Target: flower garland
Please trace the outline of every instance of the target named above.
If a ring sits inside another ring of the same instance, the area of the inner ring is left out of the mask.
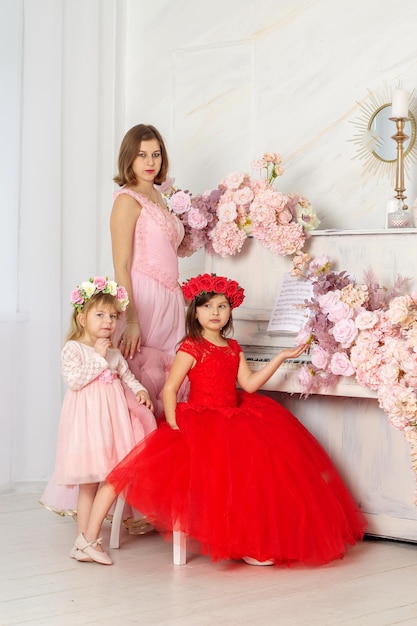
[[[205,273],[189,279],[181,285],[185,299],[191,300],[204,294],[215,293],[225,295],[229,300],[232,308],[236,308],[241,305],[245,297],[243,288],[234,280],[214,274]]]
[[[218,254],[222,257],[239,254],[247,237],[252,236],[276,255],[293,255],[304,247],[308,231],[317,228],[320,222],[312,206],[306,198],[298,194],[283,194],[273,188],[274,180],[283,174],[282,159],[278,153],[265,153],[263,157],[253,162],[252,167],[260,172],[260,179],[256,180],[243,172],[233,172],[222,179],[217,188],[193,197],[191,193],[173,187],[174,179],[167,179],[160,188],[167,198],[169,207],[183,222],[185,234],[179,250],[180,256],[189,256],[202,247],[211,254]]]
[[[129,303],[128,294],[125,288],[119,285],[113,280],[109,280],[108,277],[95,277],[83,282],[79,285],[71,292],[70,301],[71,304],[79,314],[88,300],[93,296],[99,293],[109,294],[114,297],[119,303],[121,311],[125,311],[125,310]]]
[[[297,343],[311,342],[311,363],[300,368],[298,377],[306,396],[320,388],[334,385],[341,376],[354,376],[359,385],[376,391],[379,406],[387,414],[390,425],[403,432],[410,447],[412,467],[417,479],[417,292],[403,294],[408,279],[399,277],[390,290],[380,286],[371,271],[365,272],[364,283],[358,283],[345,272],[334,273],[330,257],[322,256],[312,260],[305,254],[299,256],[294,265],[293,274],[309,279],[313,286],[313,298],[305,303],[311,314],[309,320],[297,337]],[[417,490],[414,501],[417,506]]]

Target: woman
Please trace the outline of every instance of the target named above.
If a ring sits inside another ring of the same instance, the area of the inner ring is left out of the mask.
[[[178,281],[178,262],[177,251],[184,234],[183,224],[168,208],[160,193],[155,187],[166,180],[169,163],[165,144],[158,130],[151,125],[139,124],[128,131],[123,139],[118,158],[118,175],[113,179],[122,188],[115,192],[110,222],[113,260],[116,281],[125,286],[128,292],[130,303],[126,311],[124,327],[119,330],[118,345],[125,358],[129,360],[131,368],[135,373],[134,357],[142,345],[155,348],[171,355],[175,355],[175,346],[184,334],[185,322],[185,312],[184,301]]]

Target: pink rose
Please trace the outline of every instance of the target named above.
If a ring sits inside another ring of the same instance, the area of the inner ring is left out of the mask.
[[[357,335],[358,331],[353,320],[349,319],[342,319],[334,325],[334,327],[328,332],[332,332],[333,335],[336,341],[340,343],[342,348],[347,348],[351,346]]]
[[[378,313],[374,311],[363,310],[356,316],[355,323],[356,327],[360,330],[364,330],[373,328],[377,323],[379,319]]]
[[[409,314],[406,297],[397,297],[392,300],[389,305],[389,309],[386,314],[389,321],[393,324],[398,324],[404,322],[407,318]]]
[[[332,264],[329,256],[325,255],[322,255],[317,257],[312,260],[309,266],[309,270],[314,274],[328,272],[331,268]]]
[[[327,368],[329,361],[329,356],[328,352],[321,347],[317,345],[312,352],[311,359],[312,364],[319,369],[325,370]]]
[[[82,304],[84,303],[84,299],[82,295],[80,293],[78,289],[76,289],[71,292],[71,296],[70,299],[71,303],[76,305],[78,304]]]
[[[105,277],[95,277],[93,280],[93,284],[96,285],[97,289],[100,291],[102,291],[105,287],[107,283],[107,281]]]
[[[112,372],[108,369],[105,369],[97,378],[97,379],[106,384],[112,384],[114,379]]]
[[[180,215],[188,211],[191,204],[191,200],[190,195],[182,191],[177,191],[169,200],[169,205],[171,209],[175,214]]]
[[[197,209],[192,207],[189,211],[187,215],[188,225],[192,228],[200,230],[206,227],[208,222],[205,216]]]
[[[250,188],[250,187],[245,186],[235,191],[233,195],[233,200],[236,204],[241,205],[246,205],[250,203],[252,201],[254,196],[253,192]]]
[[[340,291],[330,291],[318,297],[318,301],[319,305],[323,312],[327,314],[331,308],[333,308],[340,300]],[[310,266],[311,268],[311,263]]]
[[[342,352],[337,352],[332,355],[330,363],[330,369],[333,374],[347,377],[353,375],[355,371],[346,353]]]
[[[241,185],[245,178],[245,174],[241,172],[233,172],[224,178],[221,182],[221,184],[223,184],[229,189],[238,189],[240,185]]]
[[[381,382],[389,385],[398,382],[399,370],[398,366],[393,363],[387,363],[380,368],[379,373],[380,378]]]
[[[219,203],[218,209],[217,214],[218,212],[218,217],[220,221],[225,223],[232,222],[237,218],[236,204],[230,200],[229,202]]]
[[[345,319],[350,319],[353,315],[353,311],[351,307],[347,304],[339,300],[339,301],[330,302],[328,306],[328,312],[327,310],[329,320],[335,323]]]
[[[280,224],[284,225],[290,223],[293,218],[292,214],[291,213],[288,209],[283,209],[283,210],[279,212],[277,216],[278,222]]]

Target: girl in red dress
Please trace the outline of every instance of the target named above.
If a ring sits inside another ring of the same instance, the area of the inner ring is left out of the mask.
[[[205,273],[183,284],[184,298],[191,300],[186,317],[187,336],[180,345],[164,389],[163,396],[166,422],[133,449],[108,476],[96,509],[92,514],[85,538],[89,551],[96,540],[104,515],[115,494],[123,491],[128,502],[145,514],[154,525],[168,536],[177,529],[194,539],[199,551],[213,559],[242,559],[251,564],[290,564],[296,562],[318,565],[343,557],[348,547],[364,537],[366,521],[324,449],[293,415],[274,400],[256,393],[286,359],[298,357],[307,346],[283,350],[256,372],[252,372],[238,343],[227,336],[232,329],[232,309],[243,303],[244,291],[235,281]],[[187,375],[191,386],[188,402],[177,402],[177,391]]]

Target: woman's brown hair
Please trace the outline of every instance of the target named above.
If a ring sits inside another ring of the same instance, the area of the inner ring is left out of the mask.
[[[134,185],[138,182],[132,167],[134,160],[136,159],[141,142],[156,139],[158,142],[161,150],[162,162],[160,170],[155,178],[155,183],[160,184],[166,180],[169,167],[169,161],[167,151],[162,137],[158,130],[152,125],[139,124],[133,127],[127,132],[122,141],[119,152],[118,163],[118,175],[113,179],[119,186],[130,185]]]

